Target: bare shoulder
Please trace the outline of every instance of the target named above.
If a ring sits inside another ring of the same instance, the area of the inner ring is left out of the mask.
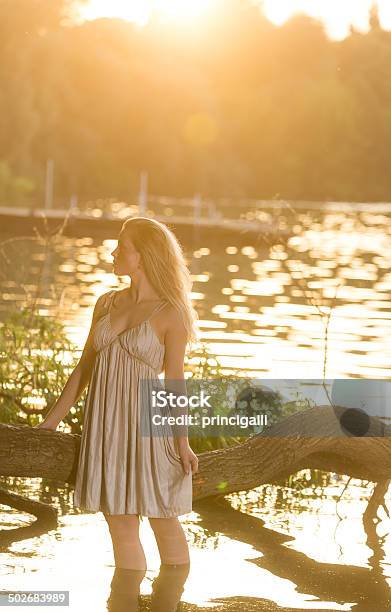
[[[98,297],[95,303],[94,310],[94,317],[95,317],[99,316],[102,311],[106,308],[109,302],[110,297],[114,290],[109,290],[103,294]]]
[[[112,289],[109,290],[98,297],[96,304],[103,304],[107,303],[112,295],[118,292],[118,290]]]

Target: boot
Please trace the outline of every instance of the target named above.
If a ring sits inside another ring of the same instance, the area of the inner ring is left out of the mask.
[[[114,573],[111,584],[111,592],[107,602],[107,608],[108,612],[139,612],[139,601],[140,585],[146,573],[146,570],[129,569],[116,567]]]
[[[159,574],[153,583],[151,599],[151,612],[179,612],[180,607],[178,607],[184,588],[185,583],[190,570],[190,562],[183,564],[163,564],[161,565]]]

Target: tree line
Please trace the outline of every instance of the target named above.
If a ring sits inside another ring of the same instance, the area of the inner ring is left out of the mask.
[[[71,19],[77,0],[0,0],[0,202],[17,204],[33,200],[42,206],[47,159],[54,160],[56,202],[75,194],[81,199],[113,197],[129,199],[138,192],[140,171],[147,171],[151,193],[185,197],[198,193],[210,197],[288,198],[312,200],[391,201],[391,175],[388,164],[391,147],[391,81],[388,77],[391,60],[391,33],[381,28],[375,10],[372,14],[370,31],[365,34],[353,30],[344,41],[330,41],[321,23],[305,15],[294,16],[281,27],[273,26],[251,0],[223,0],[199,26],[179,27],[153,19],[143,28],[115,18],[80,23]]]

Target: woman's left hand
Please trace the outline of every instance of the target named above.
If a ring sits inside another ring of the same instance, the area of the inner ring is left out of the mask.
[[[188,443],[185,444],[180,444],[178,449],[179,455],[181,459],[183,468],[186,474],[189,474],[191,465],[192,475],[198,471],[198,459],[196,455],[193,451]]]

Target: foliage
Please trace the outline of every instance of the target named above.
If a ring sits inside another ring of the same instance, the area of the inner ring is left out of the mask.
[[[224,375],[217,359],[213,358],[205,345],[201,343],[200,347],[187,354],[185,360],[185,368],[188,394],[199,394],[201,389],[214,400],[211,409],[204,413],[199,409],[191,409],[191,414],[198,418],[198,424],[189,426],[189,441],[194,451],[198,453],[226,447],[241,443],[250,435],[260,433],[266,428],[261,428],[252,432],[246,431],[246,435],[240,436],[224,435],[224,430],[221,426],[210,436],[211,428],[201,428],[201,416],[246,414],[250,416],[259,412],[267,415],[267,425],[270,426],[279,422],[284,418],[296,412],[308,409],[311,402],[306,398],[301,397],[298,391],[295,399],[290,401],[284,401],[280,393],[273,391],[263,385],[254,385],[251,380],[233,375]],[[248,402],[244,394],[250,390],[256,389],[256,400]]]
[[[34,191],[34,185],[32,181],[25,177],[13,175],[8,163],[4,161],[0,161],[0,201],[9,205],[13,203],[20,205],[27,196],[31,195]]]
[[[50,317],[39,315],[26,308],[11,312],[0,328],[0,407],[1,421],[5,423],[36,425],[44,417],[60,395],[65,384],[72,370],[76,365],[74,357],[75,348],[64,333],[62,323]],[[64,430],[73,433],[81,433],[82,409],[84,398],[84,393],[63,420]]]
[[[328,200],[388,201],[391,196],[387,155],[391,144],[390,82],[388,75],[391,58],[391,32],[383,31],[374,17],[368,35],[352,31],[350,36],[339,43],[328,39],[320,23],[303,15],[293,17],[279,29],[270,23],[251,0],[223,0],[200,26],[188,30],[153,21],[141,29],[126,21],[103,19],[80,24],[61,18],[61,5],[67,9],[76,3],[57,0],[20,0],[16,12],[12,0],[1,0],[0,11],[2,54],[0,73],[0,159],[9,160],[13,171],[38,185],[37,202],[42,195],[46,162],[49,157],[55,161],[55,193],[63,201],[75,192],[83,200],[114,196],[126,199],[137,194],[139,170],[148,170],[151,192],[175,195],[241,196],[271,198],[278,192],[281,198]]]
[[[37,314],[27,306],[19,310],[12,311],[0,327],[0,414],[2,423],[35,425],[42,420],[58,398],[77,362],[75,357],[76,347],[68,340],[63,328],[63,324],[54,318]],[[192,381],[200,383],[202,388],[212,395],[218,408],[213,414],[228,415],[238,409],[238,405],[227,400],[233,393],[236,399],[242,390],[248,388],[248,381],[234,376],[222,376],[219,362],[210,357],[204,345],[185,356],[188,384],[190,390]],[[200,426],[191,431],[190,443],[195,453],[225,447],[243,442],[243,437],[237,437],[220,435],[206,436]],[[81,433],[85,395],[85,391],[62,421],[59,428],[72,433]],[[284,408],[277,394],[265,394],[262,410],[268,413],[268,424],[276,422],[283,416]],[[291,413],[295,409],[290,405],[287,409],[287,413]]]

